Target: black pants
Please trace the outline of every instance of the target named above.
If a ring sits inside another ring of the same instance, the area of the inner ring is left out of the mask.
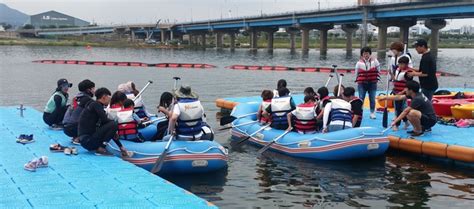
[[[78,124],[65,124],[63,130],[66,135],[70,137],[75,138],[78,136]]]
[[[166,133],[167,133],[169,121],[167,120],[163,121],[162,121],[157,124],[157,131],[156,135],[152,138],[153,141],[160,140],[162,140]]]
[[[44,112],[43,117],[44,122],[48,125],[51,126],[54,124],[61,124],[65,114],[68,107],[66,106],[64,107],[60,107],[55,109],[52,113],[48,113]]]
[[[402,100],[400,101],[395,101],[394,106],[395,104],[395,113],[397,117],[404,111],[405,107],[406,100]],[[396,126],[400,126],[401,122],[402,121],[398,121],[396,124]],[[407,118],[405,116],[402,120],[405,122],[407,122]]]
[[[106,144],[114,137],[118,129],[118,124],[114,121],[109,121],[97,129],[96,132],[91,135],[81,135],[80,138],[81,146],[90,151],[96,150],[100,147],[101,147],[105,148]]]

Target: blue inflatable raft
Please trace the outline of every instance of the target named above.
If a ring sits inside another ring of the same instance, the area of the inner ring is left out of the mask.
[[[159,174],[173,174],[200,173],[216,171],[227,167],[228,154],[227,149],[222,146],[218,142],[206,140],[188,141],[183,141],[175,140],[171,145],[162,168]],[[143,144],[125,140],[121,140],[122,144],[128,151],[132,151],[134,154],[132,157],[123,159],[132,163],[149,171],[153,168],[154,164],[162,153],[167,143],[168,136],[165,137],[165,140],[155,142],[149,141],[156,133],[157,129],[156,124],[162,120],[159,120],[142,129],[138,130],[146,140]],[[111,140],[106,149],[115,155],[120,157],[121,155],[117,145]]]
[[[321,134],[323,133],[309,134],[300,134],[296,132],[290,132],[270,146],[270,150],[276,151],[290,156],[313,159],[328,160],[346,160],[350,159],[374,157],[383,155],[389,147],[389,140],[386,133],[380,128],[366,127],[362,127]],[[234,121],[232,125],[237,126],[232,129],[232,140],[239,140],[246,137],[255,132],[264,126],[258,123],[249,123],[256,120],[255,114],[250,116],[239,118]],[[285,132],[282,130],[278,130],[269,127],[256,134],[247,141],[257,146],[264,146]],[[249,103],[237,105],[233,110],[231,115],[237,117],[256,112],[260,104],[257,102]]]

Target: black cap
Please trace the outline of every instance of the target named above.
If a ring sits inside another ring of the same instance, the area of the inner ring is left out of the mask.
[[[72,83],[70,83],[66,80],[68,79],[61,78],[63,79],[59,79],[57,82],[57,86],[59,87],[66,86],[66,84],[69,88],[72,87]]]
[[[419,39],[413,43],[413,47],[422,46],[423,46],[427,48],[428,48],[428,45],[426,40],[422,39]]]

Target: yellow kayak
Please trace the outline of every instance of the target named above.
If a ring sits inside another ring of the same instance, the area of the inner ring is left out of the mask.
[[[474,119],[474,103],[470,104],[468,104],[458,105],[452,106],[451,109],[452,114],[455,119]]]

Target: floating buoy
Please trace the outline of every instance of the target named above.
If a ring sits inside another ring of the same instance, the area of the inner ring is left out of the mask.
[[[330,73],[334,71],[332,68],[328,67],[298,67],[276,66],[270,66],[264,65],[266,66],[250,65],[230,65],[232,66],[227,66],[226,68],[238,70],[254,70],[275,71],[287,71],[308,72],[315,72]],[[355,72],[354,68],[338,68],[337,71],[339,73],[355,73]],[[436,76],[460,76],[457,74],[444,72],[442,71],[438,71]],[[379,74],[386,75],[388,71],[386,70],[381,70]]]
[[[215,65],[199,63],[161,63],[151,64],[139,62],[126,62],[104,61],[94,61],[72,60],[36,60],[32,62],[38,63],[49,64],[70,64],[85,65],[108,66],[123,66],[142,67],[146,67],[169,68],[215,68],[216,66]]]

